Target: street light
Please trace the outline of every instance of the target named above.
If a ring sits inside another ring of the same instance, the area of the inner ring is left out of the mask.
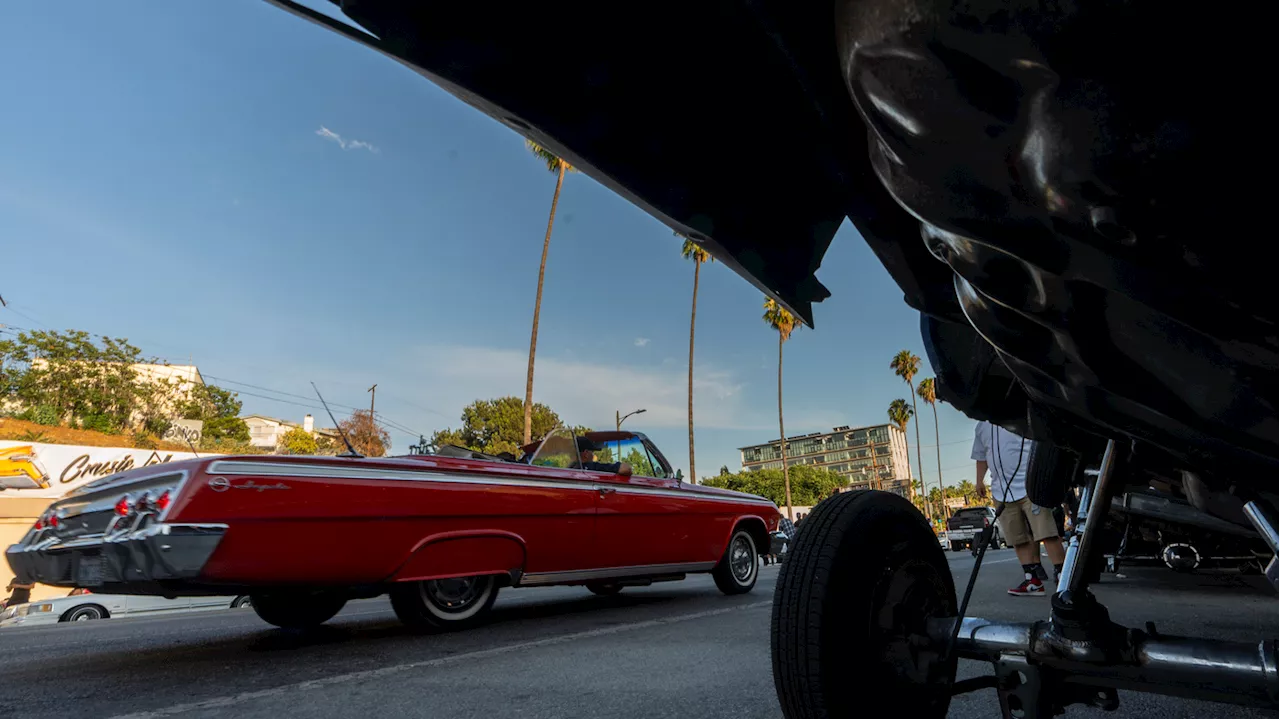
[[[618,411],[615,411],[615,427],[619,432],[622,422],[630,416],[646,412],[646,409],[639,409],[624,415],[620,415]]]

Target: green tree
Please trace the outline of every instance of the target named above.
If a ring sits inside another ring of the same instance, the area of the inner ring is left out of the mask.
[[[353,447],[356,452],[367,457],[384,457],[391,447],[390,434],[378,424],[369,410],[355,410],[349,418],[339,421],[339,427]]]
[[[915,391],[913,382],[914,376],[918,373],[921,359],[913,354],[908,350],[901,350],[892,358],[890,366],[895,374],[903,379],[909,386],[912,408],[912,415],[916,416]],[[921,469],[923,479],[923,467],[921,454],[918,421],[915,426],[915,431],[917,438],[917,466]]]
[[[695,459],[693,399],[694,383],[694,348],[698,291],[701,264],[715,260],[711,256],[691,239],[675,232],[677,237],[683,237],[681,253],[683,258],[692,260],[695,267],[693,284],[690,331],[688,375],[688,424],[690,483],[697,483]]]
[[[519,456],[521,447],[534,441],[540,441],[561,423],[560,417],[546,405],[539,403],[533,405],[530,413],[526,415],[524,405],[518,397],[510,396],[487,400],[476,400],[464,409],[461,417],[462,427],[438,431],[432,436],[431,443],[437,446],[449,444],[494,455],[508,452]],[[522,440],[525,434],[524,423],[527,416],[531,422],[529,433],[532,438],[529,443]]]
[[[48,406],[60,422],[73,422],[102,431],[121,432],[129,426],[145,384],[138,381],[133,365],[144,362],[140,350],[125,339],[102,336],[96,339],[81,330],[22,332],[2,349],[4,369],[3,383],[10,399],[27,408]]]
[[[921,380],[916,390],[917,396],[927,404],[932,410],[935,426],[935,447],[937,459],[938,480],[940,491],[943,486],[940,450],[940,436],[937,412],[936,380],[931,377]],[[939,504],[936,509],[940,515],[945,515],[945,509]],[[918,423],[917,425],[917,437],[918,435]],[[921,470],[923,479],[923,467]]]
[[[913,407],[904,399],[899,398],[892,401],[889,406],[888,411],[888,417],[890,422],[898,426],[900,430],[904,431],[904,441],[905,439],[905,429],[913,414]],[[911,467],[909,457],[909,445],[906,453],[908,477],[911,477]]]
[[[704,479],[703,484],[762,496],[769,499],[779,506],[784,506],[789,490],[793,502],[800,506],[813,506],[832,494],[833,490],[849,486],[846,478],[822,467],[798,465],[791,468],[787,476],[779,469],[745,470],[738,473],[726,473]]]
[[[312,455],[317,454],[318,445],[315,437],[298,426],[287,431],[278,442],[278,451],[292,455]]]
[[[783,417],[783,346],[800,324],[791,313],[774,300],[766,297],[763,319],[770,327],[778,333],[778,405],[780,436],[780,447],[785,495],[785,504],[788,519],[792,519],[792,503],[789,470],[786,457],[786,438]]]
[[[179,408],[180,418],[204,421],[201,444],[211,447],[218,447],[225,443],[239,444],[249,441],[249,429],[245,422],[238,416],[243,406],[237,393],[212,385],[203,384],[192,387],[187,397]]]
[[[527,370],[525,399],[523,406],[523,444],[528,444],[532,441],[533,427],[533,392],[534,370],[540,311],[547,258],[557,205],[566,172],[573,169],[566,161],[531,140],[526,140],[527,147],[536,156],[545,162],[548,170],[557,174],[557,179],[554,192],[542,251],[538,277]]]

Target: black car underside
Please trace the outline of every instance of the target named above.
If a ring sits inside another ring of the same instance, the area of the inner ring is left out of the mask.
[[[814,304],[830,294],[814,276],[839,224],[850,219],[921,315],[922,333],[941,397],[969,415],[1096,457],[1105,438],[1125,438],[1144,469],[1172,477],[1188,471],[1217,494],[1274,498],[1277,473],[1277,257],[1271,217],[1254,218],[1255,208],[1271,208],[1273,185],[1253,178],[1254,151],[1270,152],[1276,107],[1250,80],[1270,66],[1251,59],[1272,41],[1269,27],[1231,12],[1153,2],[939,2],[898,0],[655,2],[636,5],[437,3],[384,0],[333,0],[372,37],[284,0],[271,0],[386,53],[493,117],[545,146],[711,251],[714,256],[812,324]]]

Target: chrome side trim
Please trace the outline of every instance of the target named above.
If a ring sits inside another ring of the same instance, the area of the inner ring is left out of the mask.
[[[690,563],[663,564],[605,568],[544,573],[523,574],[517,586],[532,586],[598,579],[608,579],[667,574],[701,572],[709,571],[715,567],[716,562],[696,562]]]
[[[286,477],[387,480],[479,485],[569,489],[580,491],[598,491],[603,488],[614,489],[620,493],[662,496],[703,501],[773,507],[773,503],[758,497],[725,497],[688,490],[632,486],[614,483],[604,483],[589,479],[577,480],[512,477],[508,476],[497,477],[443,473],[439,470],[408,468],[392,470],[362,467],[297,464],[235,460],[220,460],[211,462],[206,473]]]

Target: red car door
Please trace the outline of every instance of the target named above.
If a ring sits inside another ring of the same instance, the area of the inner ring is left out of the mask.
[[[599,497],[596,516],[595,541],[599,567],[669,567],[671,571],[679,571],[679,565],[702,564],[715,559],[717,554],[715,503],[700,500],[693,494],[681,488],[681,483],[670,476],[670,469],[638,438],[607,442],[608,452],[631,465],[632,474],[628,476],[601,472],[595,474]]]

